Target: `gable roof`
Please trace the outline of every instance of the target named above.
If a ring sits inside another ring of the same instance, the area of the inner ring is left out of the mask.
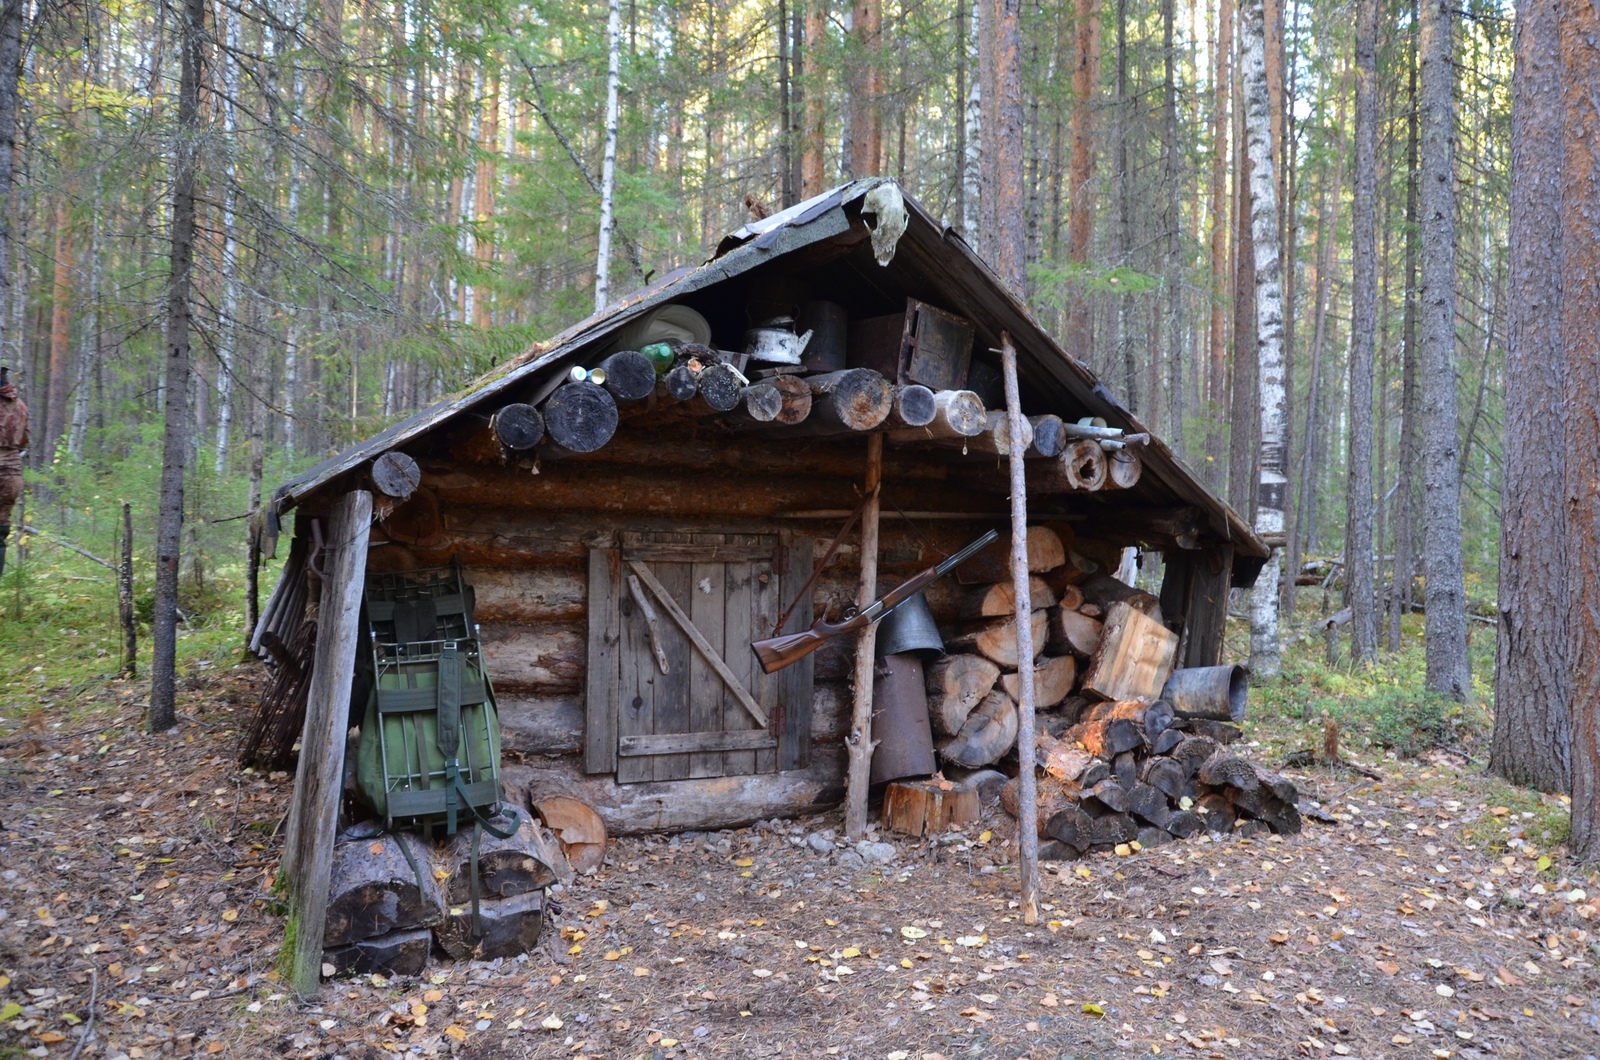
[[[789,256],[865,240],[869,229],[861,217],[862,199],[889,178],[867,178],[840,186],[759,221],[748,224],[722,239],[714,256],[699,267],[674,271],[485,374],[466,388],[348,448],[284,484],[273,495],[274,512],[286,512],[344,475],[357,471],[388,450],[403,449],[460,416],[516,399],[537,404],[560,384],[568,367],[596,354],[619,329],[660,306],[686,298]],[[1149,431],[1088,368],[1060,346],[965,241],[906,195],[907,225],[883,274],[920,299],[958,312],[977,325],[979,348],[999,345],[1002,330],[1012,336],[1025,389],[1062,417],[1098,416],[1130,433]],[[1244,567],[1255,567],[1268,556],[1267,547],[1239,514],[1211,492],[1154,433],[1143,452],[1142,492],[1151,499],[1201,509],[1210,537],[1232,544]]]

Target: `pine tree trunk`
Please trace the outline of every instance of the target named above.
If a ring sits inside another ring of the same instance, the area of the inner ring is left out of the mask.
[[[1418,185],[1419,125],[1417,110],[1416,58],[1414,48],[1408,78],[1407,192],[1405,238],[1405,283],[1402,328],[1402,367],[1401,422],[1398,458],[1399,471],[1395,517],[1393,577],[1390,594],[1390,624],[1388,648],[1391,653],[1401,649],[1402,616],[1409,611],[1415,562],[1414,532],[1415,490],[1414,474],[1417,461],[1417,319],[1419,219]]]
[[[1127,42],[1128,0],[1117,0],[1116,76],[1118,128],[1115,140],[1117,144],[1117,179],[1116,183],[1117,221],[1115,236],[1116,261],[1125,265],[1133,247],[1132,228],[1132,178],[1128,148],[1129,131],[1135,104],[1131,95]],[[1131,296],[1123,295],[1116,299],[1115,344],[1122,352],[1123,400],[1129,411],[1142,412],[1139,397],[1137,356],[1129,332],[1128,319]]]
[[[74,259],[74,239],[67,198],[64,191],[56,201],[54,221],[55,229],[51,317],[49,340],[48,380],[49,384],[44,430],[39,442],[44,465],[52,460],[65,431],[67,402],[71,385],[71,361],[70,328]]]
[[[1076,0],[1072,79],[1074,103],[1071,119],[1071,138],[1072,146],[1069,182],[1070,200],[1068,262],[1087,267],[1094,220],[1094,199],[1092,191],[1094,148],[1094,97],[1099,78],[1100,54],[1100,0]],[[1093,363],[1093,341],[1089,300],[1084,283],[1080,281],[1073,286],[1066,331],[1066,349],[1085,363]]]
[[[172,175],[172,214],[165,333],[167,352],[165,391],[165,427],[158,521],[151,696],[149,723],[152,731],[161,732],[175,725],[175,652],[180,551],[184,517],[184,475],[192,431],[189,397],[192,368],[190,340],[192,272],[196,227],[196,170],[201,119],[199,106],[206,0],[187,0],[180,13],[179,40],[181,71]]]
[[[1508,341],[1506,348],[1504,411],[1506,425],[1539,424],[1540,430],[1507,429],[1504,436],[1498,630],[1494,725],[1490,770],[1512,782],[1550,792],[1569,792],[1574,677],[1563,627],[1566,615],[1575,614],[1567,579],[1567,541],[1564,486],[1569,447],[1566,443],[1571,365],[1562,329],[1563,167],[1564,126],[1560,12],[1552,0],[1524,0],[1517,8],[1513,89]]]
[[[1282,588],[1282,609],[1292,617],[1295,610],[1296,580],[1309,541],[1314,537],[1314,501],[1317,490],[1316,471],[1321,465],[1318,459],[1321,436],[1323,357],[1327,335],[1329,300],[1335,258],[1343,169],[1342,143],[1336,148],[1331,185],[1324,185],[1317,229],[1317,253],[1313,335],[1302,448],[1295,515],[1286,543],[1286,574]],[[1344,116],[1341,99],[1333,129],[1343,132]]]
[[[1162,196],[1166,247],[1164,269],[1165,315],[1168,333],[1164,344],[1168,360],[1167,400],[1168,406],[1168,443],[1177,455],[1184,456],[1184,359],[1183,341],[1181,231],[1182,164],[1178,135],[1175,35],[1175,0],[1162,0],[1163,50],[1163,147],[1166,187]]]
[[[1467,653],[1459,479],[1455,315],[1455,247],[1453,9],[1443,0],[1422,0],[1419,23],[1421,158],[1420,189],[1421,225],[1421,384],[1423,440],[1424,560],[1426,576],[1426,658],[1428,690],[1464,702],[1472,689]]]
[[[235,190],[237,175],[234,154],[230,151],[225,169],[226,185],[223,195],[223,295],[217,347],[218,373],[217,378],[218,400],[215,463],[215,470],[220,479],[226,471],[234,416],[233,377],[236,367],[238,340],[242,330],[237,326],[239,273],[238,266],[238,243],[235,231]],[[239,97],[238,61],[240,15],[223,5],[218,7],[219,17],[226,19],[226,54],[221,58],[223,89],[221,104],[224,137],[232,144],[237,134],[236,103]]]
[[[1600,116],[1594,107],[1594,76],[1600,65],[1600,14],[1589,4],[1565,0],[1557,5],[1565,116],[1558,133],[1565,150],[1561,178],[1555,183],[1564,196],[1559,214],[1565,226],[1560,249],[1560,346],[1569,367],[1564,394],[1567,404],[1565,497],[1580,499],[1568,505],[1566,557],[1570,607],[1542,614],[1550,634],[1570,633],[1567,662],[1572,675],[1571,830],[1568,853],[1580,863],[1600,858],[1600,708],[1600,596],[1593,588],[1600,580],[1600,512],[1594,501],[1594,484],[1600,472],[1600,334],[1594,326],[1600,310],[1594,279],[1600,271],[1600,255],[1593,234],[1593,219],[1600,206]]]
[[[1219,414],[1226,400],[1226,309],[1228,269],[1228,230],[1230,203],[1227,191],[1229,148],[1233,5],[1231,0],[1217,0],[1216,37],[1213,67],[1213,105],[1211,147],[1212,157],[1210,199],[1210,308],[1207,336],[1207,378],[1206,399],[1214,415]],[[1224,468],[1223,434],[1214,426],[1209,433],[1208,455],[1212,457],[1208,481],[1215,487],[1220,485]]]
[[[882,149],[881,110],[881,44],[882,0],[854,0],[852,14],[852,34],[857,48],[850,91],[849,131],[851,176],[855,179],[877,175],[881,166]]]
[[[996,272],[1018,298],[1024,297],[1027,289],[1026,265],[1025,158],[1021,72],[1020,0],[992,0],[990,28],[994,70],[995,100],[992,112],[995,118],[994,134],[986,140],[994,149],[994,157],[987,159],[985,169],[993,174],[995,222],[992,259]]]
[[[0,356],[11,356],[18,329],[13,325],[14,292],[12,282],[14,232],[12,226],[11,192],[13,184],[22,56],[21,44],[26,7],[23,0],[3,0],[0,4]]]
[[[1256,498],[1255,532],[1275,536],[1283,533],[1286,484],[1285,440],[1287,435],[1283,365],[1283,317],[1277,217],[1277,192],[1272,154],[1271,111],[1267,80],[1263,0],[1247,0],[1241,32],[1241,60],[1247,147],[1250,159],[1250,199],[1255,278],[1257,368],[1260,417],[1259,475]],[[1251,593],[1251,668],[1260,677],[1276,676],[1282,662],[1278,633],[1278,582],[1281,571],[1281,553],[1274,547]]]
[[[1345,541],[1346,587],[1345,598],[1352,611],[1350,660],[1360,666],[1370,663],[1377,652],[1373,560],[1373,497],[1372,474],[1374,358],[1378,309],[1376,188],[1378,123],[1377,47],[1379,0],[1357,0],[1355,52],[1356,72],[1354,182],[1352,248],[1352,299],[1351,352],[1349,369],[1350,439],[1348,452],[1347,529]]]
[[[828,0],[807,0],[806,6],[803,63],[805,90],[804,121],[802,138],[800,195],[804,200],[825,191],[824,154],[826,99],[822,62],[827,22]]]

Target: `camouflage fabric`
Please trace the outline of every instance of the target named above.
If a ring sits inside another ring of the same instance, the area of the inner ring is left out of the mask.
[[[29,445],[29,412],[25,403],[20,400],[14,385],[8,384],[0,388],[0,500],[5,499],[7,487],[4,480],[8,472],[15,472],[18,479],[16,489],[20,490],[21,452]],[[9,503],[14,503],[17,493],[10,493],[11,501],[0,507],[0,514],[9,518]]]
[[[21,493],[23,485],[23,478],[20,470],[8,470],[0,469],[0,527],[10,526],[15,505]]]

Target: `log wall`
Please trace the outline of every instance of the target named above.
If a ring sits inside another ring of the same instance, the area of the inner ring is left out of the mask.
[[[808,439],[729,432],[716,423],[676,420],[650,431],[633,417],[599,453],[541,460],[536,474],[527,466],[467,463],[453,459],[448,444],[421,460],[420,503],[401,518],[374,527],[373,567],[388,570],[442,564],[459,555],[476,596],[482,644],[500,705],[508,785],[535,794],[570,793],[598,807],[615,833],[713,827],[828,807],[843,799],[843,739],[849,724],[853,637],[833,642],[815,655],[811,765],[789,773],[620,785],[612,775],[586,775],[582,769],[589,551],[623,531],[769,533],[785,528],[810,538],[819,558],[844,518],[785,518],[785,512],[855,508],[865,463],[865,436]],[[940,520],[911,524],[896,511],[971,511],[971,489],[947,481],[947,469],[915,451],[891,449],[886,460],[879,584],[884,591],[963,545],[992,523]],[[856,536],[852,533],[817,580],[812,593],[815,613],[836,612],[854,600],[859,572]],[[928,592],[937,619],[955,621],[960,590],[949,578]]]
[[[412,500],[374,527],[371,566],[382,571],[441,564],[458,555],[475,590],[483,647],[498,694],[509,784],[535,795],[557,792],[582,798],[599,808],[613,833],[716,827],[834,805],[844,797],[844,739],[849,723],[854,638],[840,638],[815,654],[810,766],[789,773],[633,784],[582,771],[590,548],[613,546],[620,531],[764,533],[785,529],[809,538],[818,557],[856,503],[865,469],[866,436],[800,437],[791,432],[733,431],[714,420],[673,412],[629,413],[611,443],[593,454],[542,454],[540,460],[474,461],[468,439],[442,435],[430,453],[418,454],[422,482]],[[879,578],[880,593],[961,547],[986,528],[1006,529],[1004,468],[998,462],[889,445],[884,460]],[[812,592],[814,614],[836,617],[855,599],[859,572],[858,535],[852,533],[817,579]],[[927,591],[936,620],[946,627],[957,622],[963,590],[949,577]],[[1086,522],[1073,523],[1091,537],[1124,537],[1106,525],[1115,510],[1100,502]],[[993,513],[983,518],[909,518],[899,513]],[[821,510],[827,517],[795,517]]]

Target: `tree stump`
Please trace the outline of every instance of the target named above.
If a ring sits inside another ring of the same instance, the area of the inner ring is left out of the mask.
[[[933,835],[976,822],[980,816],[980,799],[976,785],[946,781],[948,790],[932,779],[919,780],[901,780],[890,782],[885,789],[882,818],[885,829],[912,836]]]

